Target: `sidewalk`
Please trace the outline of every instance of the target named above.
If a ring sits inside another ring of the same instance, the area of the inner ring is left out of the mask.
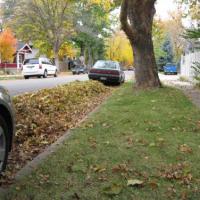
[[[200,108],[200,88],[196,88],[192,82],[187,82],[176,80],[171,80],[169,81],[164,81],[164,84],[174,87],[181,89],[184,93],[196,106]]]

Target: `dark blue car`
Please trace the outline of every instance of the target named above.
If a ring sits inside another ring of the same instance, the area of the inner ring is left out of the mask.
[[[177,70],[177,66],[176,65],[172,63],[170,63],[166,64],[163,68],[164,68],[164,74],[177,74],[178,73]]]

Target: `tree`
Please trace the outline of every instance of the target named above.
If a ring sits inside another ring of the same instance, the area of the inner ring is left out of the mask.
[[[165,21],[164,25],[168,36],[171,42],[172,46],[172,48],[174,56],[174,60],[175,62],[179,62],[181,58],[185,44],[185,40],[183,37],[184,27],[182,23],[182,14],[181,10],[178,10],[178,12],[174,12],[170,13],[171,19],[170,19],[167,21]]]
[[[16,11],[16,22],[15,27],[17,31],[18,36],[24,38],[24,40],[41,41],[45,44],[50,46],[53,51],[56,65],[59,67],[59,51],[63,43],[72,36],[74,32],[73,25],[73,1],[71,0],[20,0],[17,6]]]
[[[0,8],[0,32],[4,31],[3,30],[3,10],[1,6]]]
[[[188,9],[185,9],[185,6],[184,9],[185,12],[184,13],[185,16],[190,16],[192,20],[200,20],[200,13],[199,15],[200,9],[200,1],[198,0],[176,0],[181,6],[183,5],[187,5]]]
[[[105,46],[104,37],[108,36],[107,32],[110,28],[110,24],[109,13],[111,8],[111,4],[109,0],[82,0],[77,3],[76,4],[76,15],[77,17],[76,22],[77,20],[76,27],[77,34],[73,39],[74,41],[80,49],[80,54],[85,56],[85,60],[89,67],[91,67],[95,61],[95,60],[99,59],[103,59],[105,55]]]
[[[126,36],[122,31],[119,31],[115,33],[109,38],[107,40],[106,46],[107,46],[106,50],[107,54],[107,58],[110,60],[113,60],[121,62],[123,65],[128,66],[132,65],[133,63],[133,56],[131,46],[129,41]]]
[[[12,62],[13,60],[13,56],[16,51],[16,38],[15,38],[13,33],[12,33],[11,29],[6,29],[1,33],[0,34],[0,61],[3,62]]]
[[[194,39],[199,39],[200,37],[200,28],[196,28],[198,29],[188,29],[185,35],[185,38]]]
[[[162,47],[165,41],[166,35],[166,31],[164,25],[164,23],[160,20],[154,20],[153,27],[153,37],[154,49],[157,65],[158,63],[159,62],[161,57],[165,57],[166,54],[165,51],[163,51]]]
[[[136,87],[141,88],[150,88],[161,87],[161,83],[159,79],[154,52],[152,37],[152,31],[153,19],[155,12],[155,5],[156,0],[122,0],[120,20],[121,22],[122,28],[128,37],[130,41],[134,54],[134,65],[136,69],[135,71],[136,83]]]
[[[3,14],[3,20],[5,23],[9,23],[12,19],[13,21],[14,15],[14,11],[16,7],[17,3],[17,1],[20,1],[18,0],[4,0],[2,4]]]
[[[165,63],[173,63],[174,59],[174,56],[172,43],[169,36],[167,35],[165,39],[165,41],[162,48],[165,53],[164,59]]]

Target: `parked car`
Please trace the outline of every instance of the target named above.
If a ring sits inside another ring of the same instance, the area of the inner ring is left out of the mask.
[[[78,74],[78,75],[81,74],[86,74],[87,72],[87,68],[83,66],[77,66],[73,68],[72,71],[73,75]]]
[[[163,68],[164,69],[164,73],[165,75],[170,74],[177,74],[178,73],[177,70],[177,66],[175,64],[171,63],[167,63]]]
[[[129,71],[134,71],[136,69],[132,66],[130,66],[126,69]]]
[[[29,59],[25,60],[24,64],[23,65],[22,73],[25,79],[28,79],[30,77],[35,77],[42,78],[40,77],[47,78],[48,75],[53,75],[51,76],[57,77],[58,70],[56,66],[52,64],[52,63],[49,59],[45,58],[31,58],[33,59]]]
[[[8,155],[11,150],[12,146],[12,141],[14,134],[15,129],[14,116],[11,98],[10,97],[7,91],[2,87],[0,87],[0,174],[4,169],[5,171]]]
[[[98,60],[89,72],[89,79],[96,80],[98,80],[105,83],[106,82],[110,82],[119,84],[124,83],[125,79],[125,74],[120,65],[118,62],[112,61]]]

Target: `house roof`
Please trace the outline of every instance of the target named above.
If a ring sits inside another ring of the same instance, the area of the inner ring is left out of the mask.
[[[18,42],[17,45],[17,52],[23,52],[32,53],[32,49],[29,44],[21,42]]]

